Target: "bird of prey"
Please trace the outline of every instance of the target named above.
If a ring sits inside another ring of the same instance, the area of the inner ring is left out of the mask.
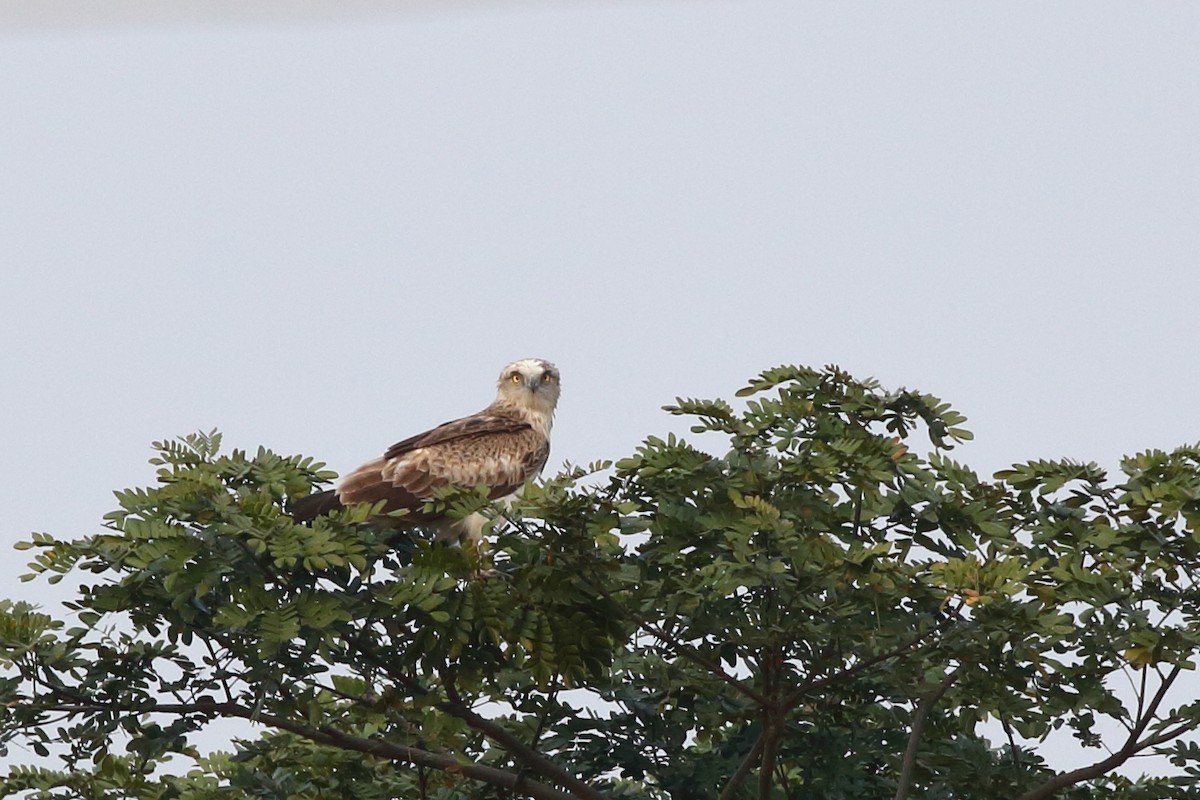
[[[438,487],[487,487],[491,500],[507,500],[528,481],[539,475],[548,457],[553,416],[560,393],[560,373],[552,363],[539,359],[523,359],[507,365],[500,374],[495,401],[478,413],[445,423],[392,445],[384,454],[346,475],[334,489],[302,497],[293,506],[292,517],[302,523],[350,504],[385,502],[384,512],[407,510],[398,523],[435,528],[441,538],[463,538],[479,542],[486,519],[477,512],[456,524],[423,508]]]

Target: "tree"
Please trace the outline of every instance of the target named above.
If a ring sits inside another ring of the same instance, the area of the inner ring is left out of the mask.
[[[1197,798],[1200,748],[1187,738],[1200,724],[1200,706],[1180,685],[1200,646],[1194,573],[1200,554],[1200,448],[1145,452],[1124,460],[1116,482],[1096,465],[1036,460],[984,480],[946,454],[969,435],[962,416],[930,394],[886,390],[837,370],[787,367],[766,371],[738,395],[751,397],[739,413],[724,401],[681,400],[668,411],[693,417],[705,443],[720,437],[722,456],[673,437],[651,437],[628,459],[568,471],[528,490],[522,504],[497,519],[487,554],[373,523],[373,509],[352,507],[303,527],[287,516],[287,503],[333,477],[312,459],[222,450],[216,433],[157,443],[158,485],[119,492],[103,533],[69,542],[39,533],[20,547],[36,550],[33,571],[51,579],[88,574],[63,622],[23,602],[4,601],[0,626],[2,741],[61,759],[61,768],[13,767],[2,784],[7,795],[50,798],[664,798]],[[1061,729],[1097,755],[1090,764],[1062,772],[1046,763],[1040,743]],[[199,755],[188,737],[208,724],[243,720],[249,733],[227,753]],[[1178,774],[1133,780],[1114,771],[1148,751],[1169,753]],[[449,493],[436,501],[457,516],[489,507],[479,491]],[[184,775],[162,772],[171,756],[192,766]]]

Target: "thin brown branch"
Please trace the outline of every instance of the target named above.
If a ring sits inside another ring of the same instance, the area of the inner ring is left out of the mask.
[[[751,749],[743,759],[737,770],[726,785],[719,796],[719,800],[732,800],[755,766],[759,762],[764,746],[767,732],[764,728],[760,733]]]
[[[1148,669],[1142,669],[1140,676],[1140,686],[1137,692],[1137,709],[1135,713],[1134,720],[1140,720],[1143,716],[1143,707],[1146,695],[1146,689],[1149,671]],[[1134,735],[1132,726],[1128,728],[1131,735]]]
[[[752,700],[757,704],[762,705],[766,703],[766,698],[756,690],[725,671],[721,666],[703,656],[693,648],[681,642],[666,631],[630,612],[633,619],[641,628],[673,648],[678,655],[702,667],[734,688],[740,693]]]
[[[763,744],[761,760],[759,767],[759,800],[769,800],[774,786],[776,760],[784,724],[785,713],[778,700],[783,667],[783,659],[782,650],[778,647],[771,647],[762,654],[760,668],[762,673],[763,693],[773,701],[762,708],[763,730]]]
[[[435,704],[437,708],[464,721],[469,727],[495,742],[526,767],[571,790],[576,796],[585,800],[605,800],[605,796],[571,773],[552,761],[496,723],[475,712],[459,697],[451,670],[446,670],[440,675],[448,699]],[[380,657],[367,645],[360,633],[356,632],[348,638],[354,645],[358,653],[393,679],[410,690],[420,694],[426,694],[430,691],[411,677],[399,671],[386,659]]]
[[[760,706],[767,705],[767,699],[752,687],[727,672],[717,663],[713,662],[702,655],[692,647],[680,641],[668,632],[648,621],[632,610],[625,608],[625,613],[643,630],[668,645],[681,657],[692,662],[708,671]],[[624,608],[604,587],[598,584],[585,574],[578,576],[608,600],[619,607]]]
[[[1153,720],[1158,708],[1172,685],[1182,670],[1182,666],[1175,665],[1168,676],[1163,679],[1154,697],[1146,708],[1145,713],[1141,715],[1130,734],[1127,745],[1134,744]]]
[[[1165,743],[1197,729],[1200,725],[1200,721],[1188,721],[1182,723],[1159,734],[1143,740],[1137,745],[1139,751]]]
[[[759,794],[764,797],[764,791],[769,791],[778,743],[787,713],[780,702],[764,704],[760,709],[762,724],[761,730],[753,745],[721,792],[718,800],[732,800],[746,781],[756,765],[760,767]],[[764,656],[760,665],[764,695],[778,697],[780,676],[783,661],[781,652],[774,650]]]
[[[864,491],[861,486],[857,486],[857,496],[855,500],[853,523],[853,535],[856,540],[862,526],[862,516]]]
[[[545,730],[545,728],[550,716],[550,703],[557,700],[557,686],[558,682],[556,678],[547,694],[547,701],[543,703],[538,716],[538,722],[528,745],[530,749],[536,752],[538,751],[538,744]],[[518,773],[519,777],[524,775],[527,767],[522,767]],[[528,692],[526,698],[532,696]]]
[[[998,717],[1010,747],[1010,754],[1014,767],[1019,767],[1019,759],[1017,753],[1017,746],[1012,726],[1005,715],[1002,712]]]
[[[782,787],[785,797],[789,797],[793,796],[786,767],[781,763],[777,763],[776,770],[778,779]]]
[[[142,705],[135,708],[95,703],[50,707],[46,709],[79,712],[101,712],[122,711],[131,713],[198,714],[243,719],[288,732],[317,743],[387,759],[436,769],[521,793],[535,800],[579,800],[579,796],[511,772],[476,762],[464,762],[453,755],[433,752],[380,739],[369,739],[344,732],[329,726],[312,726],[248,708],[235,703],[198,702],[200,703]]]
[[[783,728],[783,716],[768,711],[769,719],[764,729],[763,748],[761,762],[759,769],[759,800],[769,800],[773,788],[776,759]]]
[[[1123,747],[1105,759],[1075,770],[1057,775],[1020,796],[1017,800],[1044,800],[1071,786],[1103,775],[1120,766],[1140,752],[1169,740],[1165,733],[1138,741],[1153,719],[1159,706],[1183,668],[1176,665],[1162,681],[1154,696],[1134,725]],[[1187,732],[1188,728],[1179,726],[1171,731],[1177,736]]]
[[[793,690],[783,701],[785,711],[790,712],[802,701],[805,695],[813,691],[852,677],[877,665],[902,655],[915,648],[930,636],[943,630],[958,619],[950,615],[928,630],[916,635],[897,647],[885,652],[864,660],[836,673],[808,681]]]
[[[460,700],[453,684],[453,677],[444,675],[443,679],[450,700],[437,704],[438,708],[463,720],[468,726],[497,743],[518,761],[565,787],[584,800],[606,800],[606,796],[546,757],[495,722],[478,714]]]
[[[475,762],[464,763],[451,755],[431,752],[389,742],[358,737],[324,726],[317,729],[260,713],[258,721],[296,734],[320,743],[419,765],[427,766],[519,792],[537,800],[578,800],[578,796],[514,773]]]
[[[1020,796],[1017,800],[1044,800],[1053,796],[1062,790],[1081,782],[1101,776],[1123,764],[1133,753],[1122,749],[1107,758],[1093,764],[1065,773],[1060,774]]]
[[[910,789],[920,744],[928,716],[935,706],[956,681],[958,677],[958,667],[948,673],[940,684],[922,699],[915,711],[912,722],[912,728],[902,763],[894,800],[905,800]]]

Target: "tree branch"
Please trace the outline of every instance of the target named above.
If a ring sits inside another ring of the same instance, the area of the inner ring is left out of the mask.
[[[764,748],[767,732],[765,727],[760,733],[751,749],[743,759],[736,771],[720,794],[719,800],[732,800],[738,790],[748,777],[755,765],[759,760]]]
[[[1155,695],[1131,732],[1126,746],[1135,743],[1152,720],[1158,708],[1171,686],[1182,670],[1182,666],[1175,665],[1169,675],[1163,679]]]
[[[625,608],[625,612],[640,628],[671,647],[679,656],[700,666],[761,706],[767,704],[767,699],[760,693],[724,670],[720,665],[707,659],[693,648],[680,641],[668,632],[648,621],[632,610]],[[619,607],[624,608],[604,587],[597,584],[584,574],[579,576],[594,589],[602,594],[605,598]]]
[[[470,728],[492,740],[527,768],[534,770],[551,780],[569,789],[579,798],[586,800],[606,800],[606,796],[546,757],[495,722],[476,713],[459,697],[452,674],[444,669],[440,676],[448,698],[436,703],[436,708],[464,721]],[[353,631],[346,639],[354,644],[356,651],[368,661],[384,671],[388,676],[417,694],[426,694],[430,691],[402,672],[397,671],[391,663],[377,655],[367,644],[360,633]]]
[[[1139,751],[1149,747],[1153,747],[1179,737],[1200,727],[1200,721],[1188,721],[1182,723],[1159,734],[1143,740],[1139,743],[1138,748]]]
[[[774,646],[765,651],[761,658],[761,669],[763,677],[763,693],[773,701],[762,708],[763,728],[763,741],[761,761],[759,767],[759,800],[769,800],[773,789],[775,766],[786,713],[779,700],[783,661],[781,648]]]
[[[795,689],[784,699],[784,711],[788,712],[793,711],[806,694],[812,691],[854,676],[879,664],[904,654],[918,645],[925,639],[949,626],[952,622],[956,621],[957,617],[947,617],[932,628],[913,637],[896,648],[864,660],[839,672],[806,682]]]
[[[942,682],[930,693],[922,699],[915,711],[912,722],[912,729],[902,763],[894,800],[905,800],[908,794],[915,768],[920,742],[928,716],[936,704],[940,700],[956,681],[958,677],[958,667],[947,674]]]
[[[380,739],[369,739],[341,731],[327,725],[315,727],[266,713],[253,711],[235,703],[200,702],[188,704],[153,704],[134,708],[96,703],[52,706],[45,709],[78,713],[123,711],[128,713],[197,714],[239,718],[288,732],[317,743],[388,759],[436,769],[521,793],[536,800],[579,800],[579,796],[517,774],[475,762],[461,760],[450,754],[432,752]],[[594,794],[599,799],[605,795]]]
[[[766,712],[767,720],[763,733],[762,757],[759,769],[759,800],[769,800],[773,786],[775,766],[781,736],[784,723],[782,714],[778,714],[769,708]]]
[[[1142,715],[1137,721],[1123,747],[1105,759],[1069,772],[1061,773],[1018,797],[1017,800],[1044,800],[1071,786],[1103,775],[1120,766],[1139,752],[1169,740],[1166,733],[1140,741],[1139,738],[1153,719],[1158,708],[1171,686],[1183,668],[1177,664],[1163,681]],[[1170,732],[1177,736],[1188,730],[1180,726]]]
[[[468,726],[497,743],[516,759],[526,766],[539,772],[544,776],[566,787],[583,800],[607,800],[606,796],[546,757],[495,722],[479,715],[462,702],[453,686],[452,677],[442,676],[447,689],[449,700],[438,704],[438,708],[463,720]]]

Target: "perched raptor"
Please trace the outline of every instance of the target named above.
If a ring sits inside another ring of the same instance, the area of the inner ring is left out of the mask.
[[[496,399],[483,411],[441,425],[392,445],[381,457],[368,462],[344,477],[335,489],[312,494],[295,502],[291,516],[302,523],[351,504],[385,502],[384,511],[408,510],[402,524],[426,525],[438,529],[442,537],[479,540],[486,520],[477,513],[454,525],[439,514],[425,512],[424,506],[436,488],[449,486],[468,487],[487,486],[492,500],[506,499],[539,474],[548,458],[553,415],[560,393],[559,371],[552,363],[539,359],[525,359],[508,364],[499,376]]]

